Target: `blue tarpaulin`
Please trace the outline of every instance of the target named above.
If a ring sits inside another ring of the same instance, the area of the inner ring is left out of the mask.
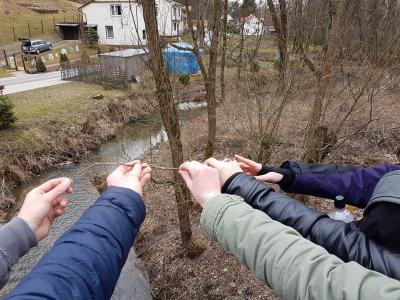
[[[200,67],[198,63],[195,54],[189,49],[193,49],[193,45],[182,42],[178,43],[172,44],[178,46],[180,49],[170,46],[162,50],[164,62],[166,66],[169,73],[184,74],[194,74],[200,72]],[[199,53],[203,54],[203,50],[201,48]],[[189,50],[182,50],[187,49]]]

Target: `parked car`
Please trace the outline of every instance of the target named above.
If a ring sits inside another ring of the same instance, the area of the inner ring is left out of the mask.
[[[47,51],[52,49],[52,44],[48,42],[46,42],[42,40],[38,40],[22,39],[21,42],[22,42],[21,49],[24,53],[34,53],[39,54],[42,52]]]

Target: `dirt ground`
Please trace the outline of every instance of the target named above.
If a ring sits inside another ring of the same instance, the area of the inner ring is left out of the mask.
[[[148,214],[136,243],[137,251],[143,262],[144,269],[148,272],[155,299],[279,299],[272,290],[259,280],[232,256],[224,252],[218,244],[205,237],[199,223],[200,211],[192,208],[191,217],[194,240],[207,247],[205,251],[200,257],[191,259],[186,256],[181,246],[173,188],[164,181],[171,180],[171,171],[154,171],[153,178],[158,182],[148,186],[145,192],[145,198]],[[341,147],[333,151],[325,161],[329,162],[348,163],[363,165],[369,165],[384,162],[397,162],[396,152],[399,142],[397,127],[399,123],[398,115],[392,114],[400,105],[395,95],[387,94],[378,109],[377,119],[381,120],[366,130],[354,136]],[[302,103],[294,103],[287,108],[283,120],[292,120],[282,125],[277,148],[271,159],[271,165],[278,165],[286,159],[299,159],[303,136],[297,133],[307,125],[309,97]],[[186,114],[181,123],[184,149],[185,160],[201,160],[207,140],[207,117],[206,110],[197,110]],[[232,127],[228,121],[226,105],[220,105],[218,109],[218,125],[215,157],[219,159],[230,158],[235,154],[249,155],[249,151],[242,131]],[[143,159],[162,166],[171,165],[168,145],[161,144]],[[307,205],[326,213],[334,207],[330,201],[310,197],[305,199]],[[354,213],[359,219],[362,215],[362,211],[358,210]]]

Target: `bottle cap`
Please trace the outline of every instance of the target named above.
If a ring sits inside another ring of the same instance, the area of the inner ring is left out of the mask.
[[[341,195],[339,195],[335,197],[334,204],[335,208],[340,209],[342,209],[346,207],[346,204],[344,200],[345,200],[343,196]]]

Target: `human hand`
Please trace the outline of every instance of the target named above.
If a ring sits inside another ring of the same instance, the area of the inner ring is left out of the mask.
[[[276,172],[269,172],[269,173],[262,175],[253,177],[255,178],[255,179],[269,183],[279,183],[283,179],[284,175],[281,174]]]
[[[181,165],[179,169],[179,173],[183,178],[188,188],[191,192],[196,201],[203,207],[205,206],[210,199],[216,196],[221,194],[221,188],[218,171],[215,169],[200,163],[196,161],[188,162]]]
[[[151,168],[146,164],[141,164],[141,161],[136,160],[120,166],[113,172],[108,176],[107,180],[107,184],[110,188],[110,186],[121,187],[130,189],[136,192],[142,196],[142,192],[143,188],[149,181],[151,177]]]
[[[223,186],[226,181],[233,175],[237,173],[242,172],[242,170],[237,162],[233,161],[228,161],[230,162],[217,160],[214,158],[210,158],[205,161],[207,165],[217,170],[218,170],[221,186]]]
[[[47,236],[50,230],[51,226],[55,219],[64,213],[67,206],[68,202],[64,194],[67,193],[72,193],[72,187],[71,189],[72,180],[68,178],[58,178],[49,181],[34,189],[28,193],[18,215],[18,217],[25,221],[34,233],[38,241],[42,240],[43,238]]]
[[[272,171],[262,175],[256,176],[262,169],[262,164],[258,163],[255,162],[249,159],[244,158],[238,155],[235,155],[236,160],[238,161],[241,168],[247,175],[255,176],[255,179],[269,183],[278,183],[283,179],[283,175],[279,173],[275,172]],[[271,170],[273,169],[272,167]]]
[[[256,162],[238,155],[235,155],[235,159],[239,162],[239,165],[243,172],[244,172],[248,175],[252,176],[256,176],[261,170],[262,168],[262,164]]]

